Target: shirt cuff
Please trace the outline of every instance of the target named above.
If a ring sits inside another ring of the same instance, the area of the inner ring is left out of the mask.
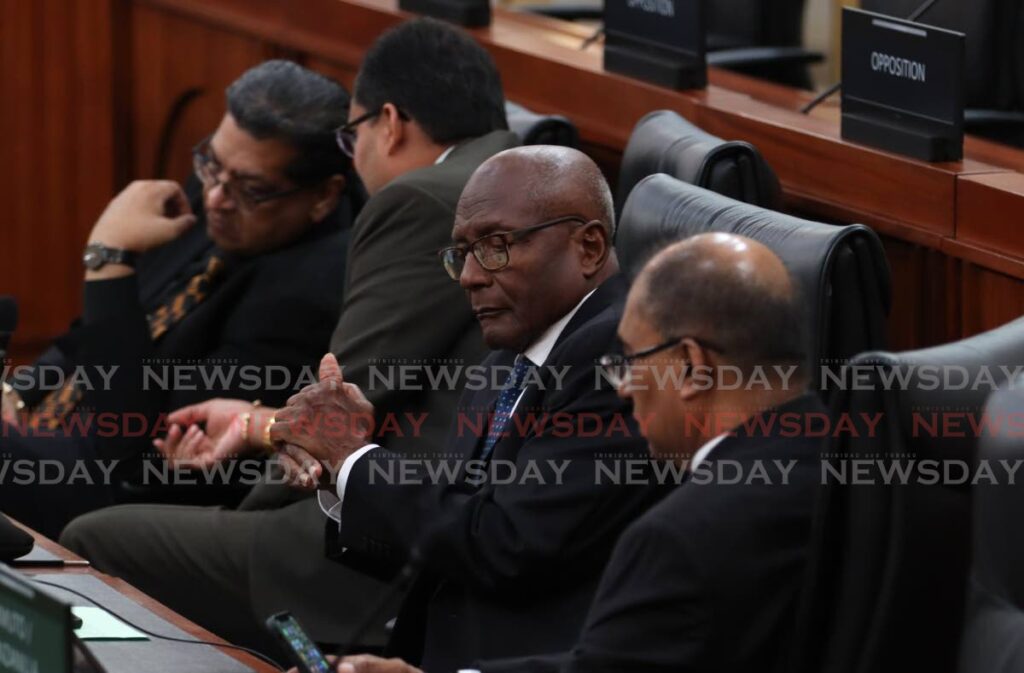
[[[90,325],[108,319],[113,316],[125,313],[125,307],[139,306],[137,277],[134,273],[128,276],[110,279],[86,281],[84,285],[83,310],[83,324]]]
[[[348,456],[343,463],[337,477],[336,487],[337,495],[324,490],[318,491],[318,503],[325,515],[338,523],[340,529],[341,519],[341,511],[344,499],[347,481],[356,462],[365,454],[375,448],[379,448],[378,444],[367,444]]]

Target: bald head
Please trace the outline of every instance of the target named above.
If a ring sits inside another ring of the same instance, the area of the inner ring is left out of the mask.
[[[720,348],[724,359],[743,367],[780,363],[802,364],[806,357],[805,320],[793,281],[781,260],[763,244],[745,237],[723,233],[706,233],[672,244],[653,257],[639,273],[630,296],[630,306],[656,329],[666,335],[699,337]]]
[[[604,226],[610,241],[614,232],[614,209],[611,191],[598,166],[582,152],[568,147],[536,145],[506,150],[490,158],[479,167],[466,186],[459,204],[459,210],[476,208],[480,202],[504,196],[530,210],[530,215],[537,221],[567,214],[580,215],[587,219],[600,221]]]
[[[619,269],[610,241],[614,218],[610,190],[596,165],[581,152],[563,147],[531,146],[501,152],[482,164],[468,181],[457,206],[449,271],[465,289],[489,347],[523,350]]]

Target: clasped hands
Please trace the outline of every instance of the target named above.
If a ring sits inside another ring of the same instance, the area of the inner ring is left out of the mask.
[[[329,487],[347,457],[371,441],[374,409],[357,385],[343,381],[341,369],[334,355],[329,353],[320,362],[319,382],[310,385],[289,399],[286,406],[278,410],[257,407],[240,400],[216,399],[179,409],[168,416],[171,427],[166,437],[153,443],[173,465],[191,468],[202,468],[262,448],[262,438],[256,437],[253,428],[263,428],[272,416],[269,435],[273,449],[291,485],[308,490]]]

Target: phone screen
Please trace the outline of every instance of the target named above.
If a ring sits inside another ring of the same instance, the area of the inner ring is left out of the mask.
[[[301,673],[331,673],[330,666],[319,649],[290,614],[286,613],[279,613],[267,619],[267,625],[287,649],[291,651]]]

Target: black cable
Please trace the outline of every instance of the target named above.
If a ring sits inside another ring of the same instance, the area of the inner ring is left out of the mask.
[[[354,632],[337,650],[337,655],[339,663],[346,655],[351,654],[352,648],[360,643],[358,642],[378,620],[382,616],[393,600],[409,587],[415,578],[422,564],[422,559],[418,546],[411,551],[409,560],[399,572],[386,591],[380,595],[375,603],[365,615]]]
[[[841,81],[834,84],[806,104],[801,110],[801,114],[807,114],[825,100],[840,90],[842,86]],[[906,21],[915,21],[919,18],[934,5],[937,0],[924,0],[926,1],[907,17]]]
[[[604,33],[604,27],[600,26],[589,36],[583,41],[579,48],[580,51],[586,50],[589,46],[597,41]]]
[[[219,648],[227,648],[241,651],[251,655],[270,665],[279,671],[286,671],[282,666],[272,659],[261,653],[252,649],[227,643],[218,643],[193,639],[184,639],[158,634],[142,628],[107,608],[91,597],[78,591],[59,584],[38,579],[32,577],[33,582],[62,590],[87,600],[94,605],[104,610],[129,626],[151,637],[161,640],[189,644],[207,645]]]
[[[825,100],[830,97],[841,89],[842,85],[841,81],[832,85],[820,94],[815,97],[800,110],[802,114],[807,114]]]

